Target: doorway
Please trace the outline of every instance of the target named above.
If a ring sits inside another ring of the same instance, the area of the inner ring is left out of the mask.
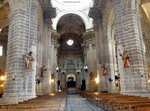
[[[76,78],[75,74],[68,74],[66,78],[67,85],[67,89],[70,88],[76,88]]]

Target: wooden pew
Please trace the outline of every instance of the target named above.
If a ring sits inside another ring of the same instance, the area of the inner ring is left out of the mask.
[[[119,94],[111,93],[104,93],[88,92],[80,92],[80,95],[86,98],[91,102],[95,104],[105,110],[110,111],[108,110],[113,111],[113,110],[116,111],[124,111],[122,110],[128,111],[141,110],[145,111],[149,110],[150,106],[150,99],[148,97],[132,96]]]
[[[26,101],[15,105],[3,106],[1,107],[0,111],[63,111],[65,110],[66,102],[66,93],[55,93],[52,95],[47,95],[41,96],[37,98]]]

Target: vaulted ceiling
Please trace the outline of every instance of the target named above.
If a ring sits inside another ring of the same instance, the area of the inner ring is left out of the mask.
[[[58,23],[57,28],[58,33],[60,33],[60,35],[63,35],[67,33],[72,33],[76,34],[80,36],[81,35],[85,32],[85,26],[84,22],[83,22],[81,17],[75,14],[66,14],[68,15],[63,15],[65,16],[61,17]]]
[[[85,25],[81,17],[75,14],[67,14],[63,16],[62,16],[59,21],[57,27],[57,31],[60,35],[60,39],[59,37],[58,42],[59,42],[60,46],[58,50],[58,54],[61,55],[71,54],[75,54],[80,55],[78,54],[83,54],[83,50],[82,46],[83,40],[82,34],[83,35],[85,31]],[[67,41],[70,39],[74,41],[74,44],[71,46],[70,47],[67,43]]]

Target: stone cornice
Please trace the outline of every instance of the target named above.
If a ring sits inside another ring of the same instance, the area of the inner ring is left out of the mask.
[[[103,15],[101,14],[99,9],[95,7],[92,7],[91,9],[90,7],[89,16],[90,17],[94,19],[93,24],[93,28],[96,32],[99,28],[99,25],[103,23],[102,22]]]
[[[52,24],[52,23],[51,19],[56,17],[56,9],[51,7],[48,7],[43,13],[44,20],[48,25],[49,23],[50,28]]]
[[[91,9],[90,7],[89,13],[89,17],[93,18],[95,21],[102,21],[102,14],[101,14],[99,9],[94,7],[92,7]]]
[[[44,21],[48,24],[49,24],[50,27],[52,24],[52,23],[51,19],[56,17],[56,9],[52,7],[50,0],[38,0],[41,6],[43,11],[43,15]]]
[[[51,19],[55,17],[56,17],[56,9],[52,7],[48,7],[43,14],[45,20],[46,19]]]

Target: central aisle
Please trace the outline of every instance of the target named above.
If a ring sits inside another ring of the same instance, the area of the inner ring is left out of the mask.
[[[67,97],[67,103],[65,111],[104,111],[95,105],[91,103],[84,98],[77,94],[68,94]]]

